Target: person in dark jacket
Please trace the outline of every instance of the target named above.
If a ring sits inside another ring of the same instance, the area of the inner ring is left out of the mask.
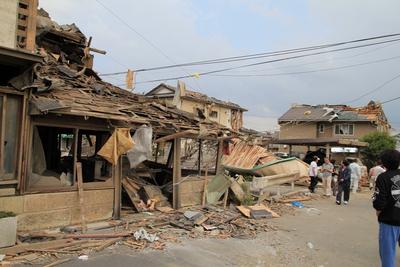
[[[344,160],[341,167],[339,172],[338,183],[338,191],[336,197],[336,204],[340,206],[342,199],[342,193],[344,193],[343,200],[344,200],[343,204],[347,205],[349,200],[350,194],[351,175],[351,171],[349,167],[349,162],[346,160]]]
[[[381,154],[381,162],[387,171],[381,174],[377,177],[374,195],[373,196],[373,207],[375,208],[379,224],[379,249],[382,267],[395,267],[396,249],[397,244],[400,240],[400,172],[399,168],[400,160],[400,152],[396,150],[387,150]]]

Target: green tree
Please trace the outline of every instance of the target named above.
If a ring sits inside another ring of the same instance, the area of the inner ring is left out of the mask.
[[[360,151],[362,155],[364,164],[369,168],[373,167],[376,163],[379,158],[380,154],[384,151],[388,149],[395,149],[397,141],[395,137],[390,136],[388,133],[380,132],[373,132],[362,137],[360,140],[368,143],[369,145]]]

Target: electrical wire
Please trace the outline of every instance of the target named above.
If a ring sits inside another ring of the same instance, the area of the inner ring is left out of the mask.
[[[217,64],[234,62],[246,60],[250,60],[268,57],[271,57],[296,53],[305,52],[314,50],[318,50],[327,48],[349,44],[374,40],[398,36],[400,35],[400,33],[395,33],[397,34],[384,35],[342,42],[327,44],[304,47],[284,50],[267,52],[252,54],[230,57],[221,58],[199,61],[170,65],[149,68],[137,69],[134,71],[139,72],[150,71],[187,66],[192,66],[213,64]],[[108,73],[100,74],[101,76],[118,75],[127,73],[125,72],[115,72],[113,73]]]
[[[394,57],[386,58],[378,60],[371,61],[360,63],[335,67],[318,69],[314,70],[304,71],[291,72],[281,73],[257,74],[210,74],[210,76],[231,77],[261,77],[272,76],[293,75],[310,73],[321,72],[344,69],[373,64],[389,61],[394,60],[400,58],[400,56],[396,56]]]
[[[105,5],[99,0],[94,0],[106,10],[119,21],[123,24],[129,29],[135,33],[145,41],[152,47],[156,50],[167,59],[174,64],[176,64],[176,62],[151,41],[133,27],[128,23],[124,20],[117,14],[111,9]],[[185,69],[181,68],[180,69],[185,73],[190,75]],[[127,73],[126,71],[125,74]]]
[[[344,102],[344,103],[348,103],[347,104],[355,102],[365,97],[366,96],[376,92],[383,88],[388,84],[397,79],[400,78],[400,73],[396,75],[388,80],[387,80],[383,83],[377,87],[365,93],[360,96],[349,101]]]
[[[329,50],[327,51],[323,51],[294,56],[276,59],[265,61],[248,64],[231,67],[224,68],[210,71],[203,72],[195,74],[182,76],[165,78],[161,79],[147,80],[148,81],[137,82],[137,84],[149,83],[156,82],[174,80],[190,78],[195,77],[203,76],[226,71],[244,68],[248,67],[261,65],[290,60],[307,57],[335,52],[343,51],[365,47],[386,43],[398,41],[400,40],[400,38],[391,40],[387,41],[384,41],[354,46]]]

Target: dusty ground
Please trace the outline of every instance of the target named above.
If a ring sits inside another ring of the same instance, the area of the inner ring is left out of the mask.
[[[365,192],[351,197],[350,206],[336,206],[332,198],[309,202],[305,202],[306,206],[318,209],[320,213],[306,209],[298,209],[295,215],[287,215],[272,221],[281,230],[259,234],[257,238],[252,240],[230,239],[221,240],[215,239],[187,240],[180,244],[169,244],[165,251],[155,251],[133,252],[123,247],[112,247],[96,255],[91,255],[88,261],[73,260],[61,266],[144,266],[148,267],[157,266],[307,266],[364,266],[379,266],[379,259],[377,245],[377,225],[375,215],[370,202],[370,192]]]

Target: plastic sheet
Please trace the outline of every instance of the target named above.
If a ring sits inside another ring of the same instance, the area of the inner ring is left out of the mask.
[[[132,149],[127,152],[127,156],[130,163],[130,168],[134,168],[142,162],[149,159],[151,157],[152,153],[152,137],[153,131],[151,127],[144,125],[137,129],[132,138],[135,144],[135,145]]]

